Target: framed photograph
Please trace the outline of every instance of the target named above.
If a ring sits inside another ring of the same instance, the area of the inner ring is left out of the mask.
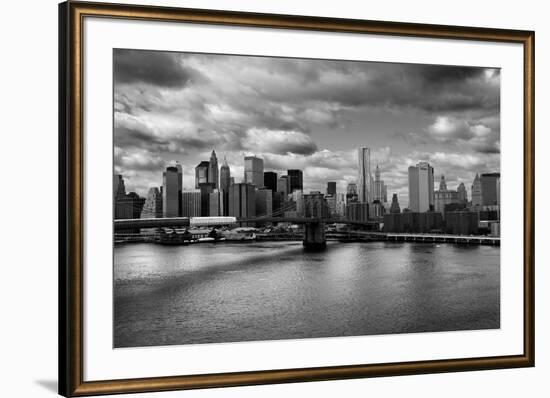
[[[59,181],[59,393],[74,396],[325,380],[534,366],[534,32],[526,31],[80,2],[69,1],[59,5]]]

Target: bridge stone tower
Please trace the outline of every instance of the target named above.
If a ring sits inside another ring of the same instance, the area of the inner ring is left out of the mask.
[[[326,248],[325,225],[323,222],[319,221],[320,222],[313,222],[304,224],[304,234],[303,245],[305,249],[312,250],[321,250]]]

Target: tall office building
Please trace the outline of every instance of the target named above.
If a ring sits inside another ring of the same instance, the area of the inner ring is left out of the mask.
[[[201,161],[195,168],[195,187],[196,189],[200,189],[200,184],[207,183],[209,182],[209,172],[210,166],[209,161]]]
[[[255,217],[255,210],[256,206],[255,195],[255,189],[254,185],[246,183],[237,183],[231,185],[229,189],[229,209],[228,216],[231,216],[239,218],[244,218]]]
[[[328,182],[327,183],[327,192],[326,190],[327,195],[336,195],[336,189],[337,183],[332,181]]]
[[[268,171],[269,172],[264,172],[264,187],[274,192],[278,191],[277,190],[278,176],[276,172]]]
[[[201,194],[200,190],[192,190],[190,191],[183,191],[182,196],[182,217],[201,217]]]
[[[477,172],[473,182],[471,186],[472,202],[472,206],[480,206],[482,203],[481,181],[478,173]]]
[[[229,187],[231,184],[231,175],[230,168],[225,157],[224,156],[224,161],[220,169],[220,184],[219,188],[224,191],[228,192],[229,191]]]
[[[289,194],[295,191],[296,190],[302,191],[303,189],[303,174],[302,170],[296,169],[292,169],[287,171],[287,173],[289,181]]]
[[[285,201],[283,197],[283,193],[281,192],[273,192],[272,208],[274,217],[282,217],[284,212],[284,208],[283,208]]]
[[[392,197],[392,200],[390,208],[390,213],[401,213],[400,206],[398,200],[397,194],[394,193]]]
[[[230,172],[230,168],[225,157],[224,156],[224,161],[220,169],[220,189],[223,195],[223,202],[224,214],[228,214],[228,208],[229,188],[232,182],[231,174]]]
[[[277,181],[277,192],[281,192],[283,196],[283,200],[286,201],[289,193],[289,180],[287,175],[282,175]]]
[[[359,169],[357,187],[358,185],[358,201],[367,203],[372,202],[373,198],[372,185],[372,177],[370,165],[370,148],[364,147],[358,148],[358,165]]]
[[[295,189],[290,195],[291,200],[295,205],[295,215],[298,217],[303,217],[304,213],[304,197],[303,192],[304,191]]]
[[[481,204],[484,206],[492,206],[497,205],[500,201],[496,193],[500,190],[500,187],[496,188],[499,184],[500,177],[500,173],[486,173],[481,175],[480,181],[481,189]]]
[[[144,206],[145,198],[140,197],[136,192],[130,192],[123,196],[117,197],[115,201],[115,219],[133,219],[140,218],[143,207]],[[138,228],[135,232],[139,232]]]
[[[369,204],[365,202],[354,202],[346,205],[346,209],[345,218],[348,220],[366,222],[369,220]]]
[[[442,213],[444,219],[445,206],[451,204],[459,203],[459,195],[457,191],[447,189],[447,187],[444,175],[442,175],[439,186],[439,190],[434,192],[434,211]]]
[[[458,195],[458,199],[460,203],[467,203],[468,201],[468,196],[466,188],[463,182],[461,182],[458,187],[457,190]]]
[[[115,174],[113,180],[113,194],[115,199],[118,197],[124,197],[126,194],[125,185],[124,180],[122,175],[119,174]]]
[[[223,192],[217,189],[214,189],[209,195],[209,217],[220,216],[225,216],[224,210],[223,203]]]
[[[201,183],[199,189],[200,189],[201,201],[201,215],[202,217],[206,217],[210,216],[210,194],[214,191],[215,187],[215,183]]]
[[[375,200],[370,204],[369,211],[369,218],[374,219],[379,219],[383,217],[385,213],[385,208],[379,200]]]
[[[358,200],[358,193],[357,184],[355,183],[348,183],[346,197],[346,204],[351,203],[357,202]]]
[[[409,209],[413,212],[426,212],[434,209],[434,169],[426,162],[420,162],[415,166],[410,166],[408,170],[409,178]]]
[[[336,194],[326,194],[324,198],[326,202],[330,216],[335,216],[337,213],[337,207],[336,209],[337,203],[337,199]]]
[[[381,175],[380,170],[378,165],[377,164],[375,171],[375,177],[373,185],[373,201],[377,200],[381,203],[386,203],[387,201],[387,192],[385,184],[383,180],[381,180]]]
[[[208,173],[208,182],[214,184],[214,188],[217,189],[220,187],[219,182],[219,171],[217,157],[215,151],[213,150],[210,157]]]
[[[256,190],[255,195],[255,213],[257,217],[268,216],[272,215],[273,211],[273,195],[271,189],[265,189],[261,188]]]
[[[162,200],[163,210],[163,217],[180,217],[182,213],[182,188],[183,180],[181,166],[176,165],[167,167],[163,174]]]
[[[253,156],[246,156],[244,159],[244,182],[255,185],[258,188],[262,188],[264,185],[264,170],[263,159]]]
[[[345,215],[346,195],[343,193],[337,193],[336,196],[336,201],[335,216],[342,217]]]
[[[156,187],[148,189],[148,194],[143,207],[141,214],[141,218],[161,218],[163,214],[162,197],[160,190]]]
[[[439,191],[446,191],[447,189],[447,187],[445,177],[444,175],[441,175],[441,177],[439,185]]]

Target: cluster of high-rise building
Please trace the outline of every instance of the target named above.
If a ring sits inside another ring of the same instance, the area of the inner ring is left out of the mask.
[[[256,156],[244,156],[244,173],[237,183],[226,158],[219,167],[216,152],[213,150],[208,160],[202,160],[195,168],[194,190],[183,190],[183,175],[182,166],[176,162],[165,169],[162,174],[162,186],[150,188],[145,199],[133,192],[126,193],[122,176],[117,174],[114,180],[115,218],[204,217],[231,216],[241,218],[284,217],[317,217],[379,223],[384,225],[385,230],[396,232],[424,232],[428,229],[440,229],[452,233],[475,232],[476,228],[486,222],[488,226],[499,220],[500,192],[500,173],[477,174],[471,186],[471,202],[468,198],[466,187],[462,182],[454,189],[448,189],[444,175],[440,178],[438,190],[434,186],[434,168],[427,162],[421,162],[408,168],[408,208],[401,209],[396,193],[388,204],[387,186],[381,176],[381,170],[377,164],[373,174],[371,167],[371,149],[363,146],[357,150],[357,181],[348,183],[345,193],[337,191],[337,182],[328,180],[325,192],[315,191],[305,194],[303,190],[303,172],[299,169],[289,169],[283,176],[274,171],[264,171],[264,160]],[[477,220],[475,228],[471,226],[475,217],[467,213],[475,213]]]
[[[194,190],[183,190],[183,173],[181,165],[177,162],[166,167],[162,174],[162,186],[150,188],[146,198],[141,198],[134,192],[126,194],[123,177],[115,174],[115,218],[199,217],[232,216],[242,218],[291,215],[303,217],[309,195],[303,195],[303,171],[298,169],[289,169],[286,174],[279,176],[275,171],[264,171],[264,163],[262,158],[255,156],[244,156],[244,175],[240,181],[236,182],[226,158],[219,168],[216,152],[213,150],[209,160],[202,160],[195,168]],[[330,183],[332,197],[336,198],[335,183]]]
[[[455,234],[476,234],[480,232],[489,233],[496,235],[500,235],[500,173],[494,173],[476,174],[471,187],[472,200],[469,201],[466,187],[462,181],[454,190],[448,188],[444,175],[441,175],[438,190],[434,190],[434,169],[428,162],[420,162],[416,165],[408,167],[409,207],[401,212],[399,206],[396,194],[392,200],[389,214],[384,215],[383,223],[385,232],[427,232],[434,231]]]

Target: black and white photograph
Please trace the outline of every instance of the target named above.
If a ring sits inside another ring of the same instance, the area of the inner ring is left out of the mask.
[[[501,79],[499,67],[463,66],[160,51],[131,49],[113,49],[113,218],[114,348],[321,338],[497,329],[501,328],[500,245],[500,167]]]

